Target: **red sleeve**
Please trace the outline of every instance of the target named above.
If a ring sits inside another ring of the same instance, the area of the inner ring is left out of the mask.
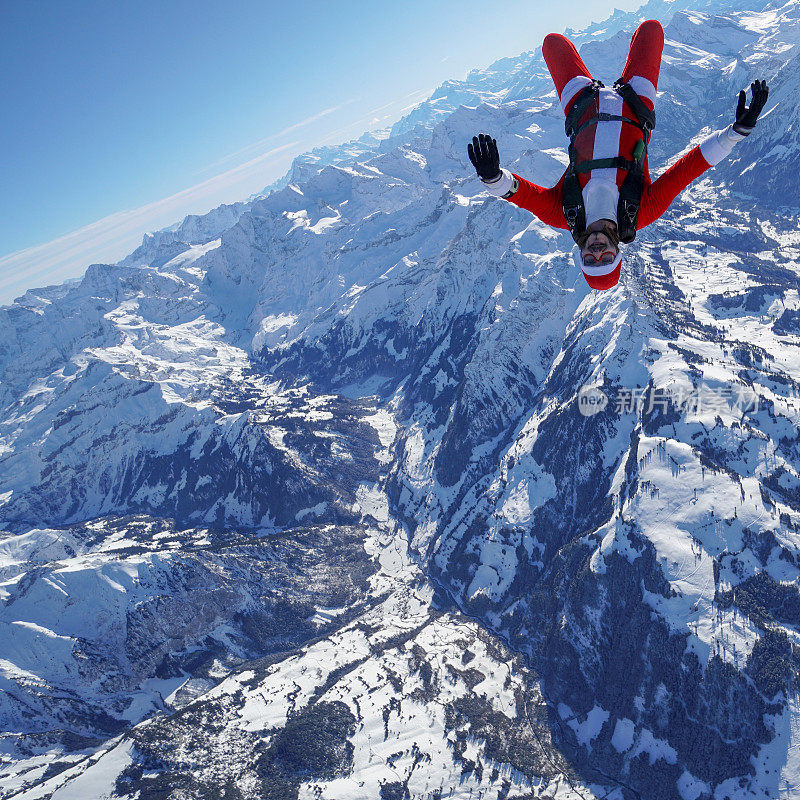
[[[702,155],[699,144],[671,166],[653,183],[644,187],[637,222],[637,230],[645,227],[660,217],[667,209],[678,194],[711,166]]]
[[[534,184],[519,176],[514,174],[519,184],[519,188],[508,200],[512,203],[531,212],[546,224],[556,228],[568,229],[562,206],[564,175],[553,188],[545,188]]]

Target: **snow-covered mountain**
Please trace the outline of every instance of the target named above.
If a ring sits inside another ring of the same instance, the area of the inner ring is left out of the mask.
[[[688,190],[626,250],[623,280],[612,292],[592,293],[570,261],[571,238],[482,190],[466,157],[466,141],[480,130],[496,135],[504,165],[545,185],[556,181],[566,162],[561,111],[539,49],[446,84],[383,137],[305,156],[270,192],[155,233],[119,265],[92,265],[80,283],[31,291],[0,313],[0,792],[2,798],[483,798],[746,799],[800,796],[800,209],[798,205],[800,4],[653,2],[572,35],[592,72],[610,84],[624,62],[631,32],[643,17],[663,19],[666,38],[650,164],[654,172],[732,118],[738,90],[760,76],[770,84],[770,108],[752,136]]]

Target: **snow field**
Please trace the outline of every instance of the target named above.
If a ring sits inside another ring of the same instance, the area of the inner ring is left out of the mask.
[[[750,416],[746,433],[733,428],[743,420],[725,409],[696,414],[639,440],[640,492],[605,525],[591,565],[599,573],[611,549],[636,559],[621,515],[640,524],[677,596],[644,598],[677,630],[690,630],[701,661],[715,648],[739,668],[757,634],[739,615],[713,608],[713,558],[720,559],[720,589],[764,568],[774,579],[797,582],[797,569],[772,555],[763,563],[743,547],[745,528],[772,534],[794,554],[798,538],[778,517],[799,517],[778,498],[772,511],[761,502],[759,481],[784,469],[779,486],[788,493],[798,486],[798,467],[776,442],[796,436],[800,407],[790,388],[770,379],[768,370],[742,370],[731,349],[754,343],[773,357],[773,368],[797,379],[796,337],[775,335],[771,324],[800,305],[796,290],[742,315],[715,306],[710,297],[749,291],[755,284],[735,255],[706,244],[740,234],[747,220],[716,209],[736,202],[709,179],[696,184],[701,203],[680,223],[683,234],[654,245],[678,214],[639,238],[625,274],[647,280],[658,259],[667,261],[692,314],[681,319],[666,286],[638,286],[635,279],[604,295],[590,293],[569,262],[564,235],[485,195],[456,144],[483,123],[500,132],[509,162],[525,174],[557,178],[563,166],[563,121],[546,69],[529,54],[458,83],[411,114],[424,127],[380,146],[360,145],[354,163],[325,167],[323,155],[298,162],[288,188],[152,236],[124,265],[92,268],[83,286],[58,303],[30,294],[26,301],[42,318],[53,304],[44,331],[27,322],[14,328],[9,373],[27,391],[0,428],[0,451],[12,464],[0,498],[6,504],[37,484],[45,462],[29,454],[61,452],[70,470],[87,461],[90,478],[110,460],[127,465],[140,451],[170,455],[169,442],[193,440],[192,459],[216,436],[235,443],[249,421],[262,423],[271,442],[298,472],[314,468],[286,443],[289,429],[274,422],[291,400],[273,385],[257,384],[259,412],[220,411],[208,396],[244,385],[251,356],[292,356],[292,345],[321,349],[333,337],[345,362],[337,380],[372,346],[400,371],[411,350],[399,342],[413,334],[415,347],[441,341],[420,380],[443,393],[461,381],[444,339],[451,320],[476,316],[477,346],[459,387],[466,401],[489,414],[506,402],[495,424],[518,430],[497,476],[489,466],[473,490],[438,485],[433,464],[447,425],[432,424],[433,403],[418,402],[398,466],[403,509],[419,523],[412,543],[420,559],[433,541],[437,566],[446,570],[474,520],[489,519],[463,550],[479,563],[451,587],[500,601],[518,567],[515,546],[542,553],[548,531],[529,531],[535,511],[555,496],[556,480],[529,455],[542,424],[573,401],[576,383],[692,388],[694,378],[715,387],[752,381],[778,417]],[[377,610],[272,668],[256,688],[249,670],[211,691],[247,696],[236,725],[267,733],[315,696],[347,702],[359,724],[353,741],[358,768],[350,778],[301,789],[304,797],[378,797],[381,781],[406,781],[417,798],[447,786],[451,797],[496,798],[480,741],[469,735],[465,757],[486,763],[483,781],[453,760],[454,733],[444,726],[446,706],[467,695],[485,700],[499,715],[516,722],[515,677],[482,646],[478,626],[434,613],[423,570],[411,557],[379,486],[360,486],[354,509],[376,520],[366,546],[382,568],[370,581],[372,596],[387,595]],[[61,658],[81,625],[109,633],[146,579],[113,567],[135,543],[121,533],[102,544],[103,558],[62,554],[49,539],[0,543],[0,592],[7,596],[29,560],[49,570],[8,627],[18,651]],[[662,94],[675,93],[673,108],[706,124],[704,90],[722,73],[730,83],[752,69],[787,59],[797,31],[791,5],[761,14],[679,15],[666,45]],[[797,791],[797,709],[795,700],[775,723],[782,735],[760,755],[755,783],[787,798]],[[674,750],[628,720],[617,720],[613,740],[618,751],[672,762]],[[633,415],[605,432],[602,467],[613,472],[612,495],[622,491],[629,434],[639,420]],[[627,45],[617,22],[584,35],[605,45],[586,49],[600,68],[612,67]],[[732,456],[726,466],[742,475],[708,471],[691,441],[705,429],[709,443]],[[82,786],[89,796],[102,796],[126,761],[120,750]],[[89,482],[77,505],[84,516],[114,511],[107,491]],[[585,719],[565,718],[580,740],[591,746],[607,713],[597,705]],[[381,411],[370,419],[381,441],[380,462],[390,466],[396,424]],[[795,231],[779,234],[786,253],[762,251],[762,261],[796,269],[798,239]],[[268,531],[271,519],[253,520],[247,504],[231,493],[208,512],[209,524],[221,508]],[[331,422],[330,409],[312,404],[291,416],[297,424]],[[474,469],[497,442],[489,435],[469,442],[468,469]],[[547,797],[590,797],[558,779],[535,792]],[[677,786],[680,796],[694,800],[704,788],[686,771]],[[154,478],[137,498],[157,504],[169,488]],[[386,382],[358,373],[348,388],[356,395]],[[67,355],[39,375],[29,353]],[[129,713],[140,714],[157,683],[147,681]],[[99,433],[113,432],[116,449],[93,454]],[[297,520],[330,509],[322,503],[297,510]],[[22,681],[34,675],[7,661],[8,674]],[[717,797],[745,797],[732,783],[717,790]],[[576,487],[594,477],[586,463],[576,471]],[[473,653],[469,683],[461,660],[467,646]],[[527,792],[519,775],[510,774],[513,795]],[[602,788],[596,795],[621,800],[621,792]],[[781,748],[789,754],[777,786]],[[337,609],[319,608],[313,618],[325,619]],[[109,604],[103,620],[92,603]],[[213,633],[234,647],[224,628]],[[326,687],[336,666],[345,670]],[[77,407],[84,423],[68,416]]]
[[[674,266],[673,270],[678,287],[690,300],[693,313],[701,323],[712,326],[722,331],[729,327],[716,309],[710,310],[708,303],[709,297],[714,294],[734,295],[758,285],[750,276],[736,268],[737,261],[734,256],[719,251],[698,241],[668,243],[662,244],[662,251]],[[783,300],[777,300],[770,305],[765,314],[738,312],[735,317],[735,338],[761,347],[774,359],[777,367],[796,381],[800,380],[800,366],[797,359],[792,357],[792,347],[786,347],[784,343],[797,344],[798,336],[779,336],[773,330],[771,323],[778,319],[786,309],[796,309],[800,307],[797,291],[788,291]],[[800,282],[800,259],[795,263],[781,259],[781,266],[796,271]],[[778,241],[788,241],[783,234]],[[704,247],[704,252],[700,253],[699,247]],[[725,379],[733,377],[729,373]]]
[[[111,800],[114,796],[114,786],[117,776],[132,763],[132,743],[124,738],[116,738],[107,743],[94,753],[78,760],[75,764],[59,774],[38,785],[14,795],[15,800],[91,800]]]

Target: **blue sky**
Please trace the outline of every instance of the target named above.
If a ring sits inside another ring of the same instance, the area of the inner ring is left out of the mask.
[[[8,302],[26,289],[80,276],[90,262],[118,260],[137,246],[145,232],[168,226],[189,213],[202,213],[222,203],[246,198],[284,174],[295,156],[320,144],[336,144],[391,124],[448,78],[463,79],[469,70],[539,46],[544,34],[606,18],[615,7],[630,9],[641,3],[603,0],[565,0],[558,4],[514,0],[381,3],[346,0],[342,2],[253,2],[188,0],[84,2],[80,0],[0,0],[0,102],[4,111],[0,133],[0,303]]]

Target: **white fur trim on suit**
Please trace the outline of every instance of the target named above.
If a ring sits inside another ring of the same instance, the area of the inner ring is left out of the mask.
[[[732,150],[736,143],[746,138],[744,134],[740,134],[733,130],[733,126],[729,125],[728,127],[722,130],[714,132],[704,139],[699,145],[701,154],[705,160],[710,166],[714,166],[725,158]]]
[[[562,109],[566,112],[567,107],[576,94],[584,88],[592,83],[591,79],[583,75],[579,75],[572,78],[563,88],[560,98]]]
[[[656,89],[652,82],[646,78],[641,76],[633,76],[628,82],[637,95],[649,99],[655,106],[656,96]]]
[[[497,197],[502,197],[510,192],[514,185],[514,177],[507,169],[501,169],[501,176],[492,182],[482,181],[487,191],[491,194]]]

